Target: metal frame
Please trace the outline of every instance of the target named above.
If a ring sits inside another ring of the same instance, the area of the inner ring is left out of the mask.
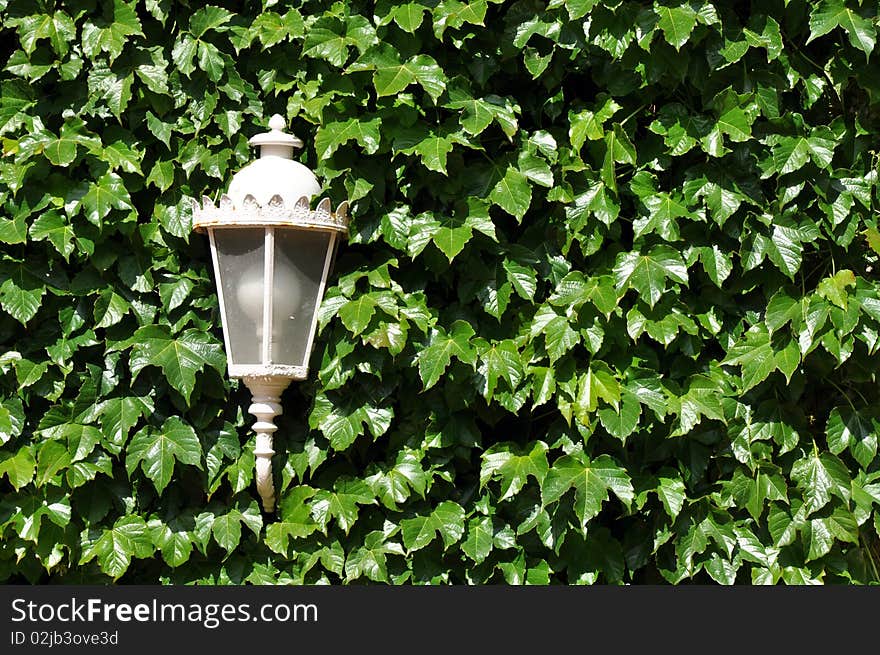
[[[292,380],[307,379],[308,363],[314,343],[320,305],[340,240],[346,237],[348,228],[347,203],[341,203],[335,213],[331,212],[329,199],[322,199],[312,211],[307,198],[301,198],[291,207],[286,206],[281,197],[275,194],[266,206],[259,205],[251,195],[246,196],[242,208],[236,208],[229,197],[223,195],[218,206],[205,196],[201,206],[193,199],[193,230],[208,232],[219,303],[229,377],[242,379],[251,391],[253,401],[248,411],[258,419],[253,427],[257,439],[254,452],[256,459],[256,485],[266,512],[275,510],[275,493],[272,478],[273,435],[277,428],[272,420],[282,411],[280,396]],[[281,365],[272,362],[273,297],[275,265],[275,238],[277,229],[314,230],[330,233],[303,360],[297,365]],[[234,361],[215,234],[215,229],[260,228],[264,229],[263,310],[263,327],[260,364],[239,364]]]

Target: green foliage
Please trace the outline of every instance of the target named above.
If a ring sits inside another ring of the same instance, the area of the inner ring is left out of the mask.
[[[242,583],[877,583],[880,566],[880,474],[877,375],[880,365],[880,237],[876,217],[880,120],[876,6],[851,0],[740,2],[501,0],[302,2],[187,3],[8,0],[0,3],[0,28],[5,44],[0,90],[0,580],[29,582]],[[246,142],[277,111],[307,143],[302,159],[324,180],[332,201],[350,200],[353,220],[322,307],[310,379],[287,390],[274,447],[278,514],[262,516],[255,500],[248,389],[226,378],[216,295],[205,238],[190,234],[189,198],[216,194],[251,156]]]

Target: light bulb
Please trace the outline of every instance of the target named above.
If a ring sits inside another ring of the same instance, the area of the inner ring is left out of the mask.
[[[300,307],[302,298],[297,269],[284,255],[276,251],[274,266],[274,281],[272,293],[273,314],[272,318],[273,332],[273,340],[277,339],[282,330],[284,321],[294,319]],[[258,326],[262,326],[264,290],[264,262],[258,261],[244,271],[237,285],[237,300],[244,313]],[[262,339],[262,329],[258,327],[256,336]]]
[[[237,285],[237,298],[239,305],[244,312],[255,324],[259,324],[262,318],[264,291],[263,285],[264,263],[260,260],[249,267],[242,273]]]
[[[302,299],[300,280],[297,269],[288,258],[280,252],[276,251],[274,266],[273,320],[274,331],[277,333],[282,327],[284,321],[295,319],[300,307]]]

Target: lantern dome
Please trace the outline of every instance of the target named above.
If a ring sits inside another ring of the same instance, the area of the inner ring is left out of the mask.
[[[284,132],[285,122],[282,116],[275,114],[270,118],[269,125],[271,131],[254,136],[248,141],[251,145],[260,146],[260,158],[250,163],[234,175],[230,184],[228,195],[235,207],[243,207],[245,196],[250,195],[261,205],[268,205],[273,196],[279,196],[287,206],[293,207],[302,197],[309,200],[320,192],[321,188],[317,178],[311,170],[302,164],[293,160],[293,149],[303,147],[303,142],[295,136]]]

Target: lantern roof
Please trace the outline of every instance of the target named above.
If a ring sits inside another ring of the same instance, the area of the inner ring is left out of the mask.
[[[282,116],[274,114],[269,122],[270,131],[256,135],[249,140],[250,145],[260,146],[260,157],[246,166],[233,176],[228,194],[236,206],[243,206],[245,195],[252,195],[260,205],[267,205],[273,196],[278,195],[289,205],[295,204],[300,198],[305,197],[309,200],[320,192],[321,188],[316,177],[312,171],[302,164],[293,160],[293,150],[303,146],[303,142],[293,134],[284,133],[285,122]]]
[[[285,131],[286,124],[282,115],[276,114],[269,119],[269,131],[253,136],[248,143],[260,147],[260,156],[237,172],[232,179],[227,193],[222,195],[218,206],[206,195],[201,206],[193,200],[193,229],[199,230],[210,227],[246,225],[265,225],[290,226],[347,232],[347,203],[342,202],[334,213],[331,209],[329,199],[323,199],[313,211],[310,207],[312,199],[321,192],[321,186],[315,175],[309,168],[293,159],[294,149],[303,147],[303,140]]]

